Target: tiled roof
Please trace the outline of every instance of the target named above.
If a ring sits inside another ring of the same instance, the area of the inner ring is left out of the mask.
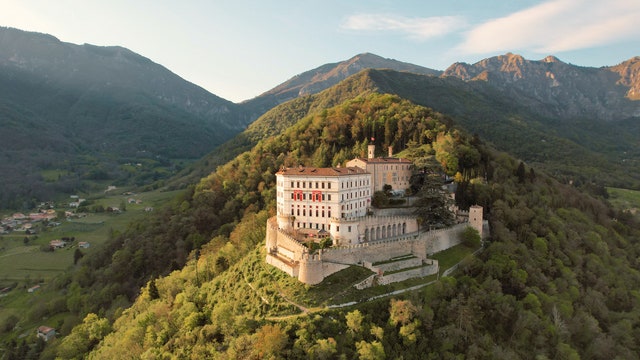
[[[364,158],[360,157],[355,159],[360,160],[366,163],[382,163],[397,164],[401,163],[406,164],[411,164],[411,161],[407,159],[401,158],[388,157],[368,158]]]
[[[338,168],[334,167],[328,168],[302,167],[295,168],[283,168],[275,174],[294,176],[298,176],[302,175],[307,176],[316,176],[320,177],[335,176],[345,176],[359,174],[364,174],[369,173],[364,170],[360,168],[356,167],[342,167]]]

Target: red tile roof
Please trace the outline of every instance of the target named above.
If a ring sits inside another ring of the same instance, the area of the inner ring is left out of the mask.
[[[335,176],[344,176],[358,174],[365,174],[369,173],[360,168],[356,167],[347,167],[335,168],[337,167],[327,168],[303,167],[299,167],[295,168],[283,168],[275,174],[288,175],[293,175],[316,176],[320,177]]]
[[[403,163],[410,164],[411,162],[410,160],[402,158],[387,157],[369,158],[364,158],[360,157],[355,159],[360,160],[367,163],[393,163],[391,164]]]

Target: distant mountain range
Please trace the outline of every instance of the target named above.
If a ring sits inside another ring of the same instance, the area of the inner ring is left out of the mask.
[[[0,27],[0,158],[0,179],[4,185],[0,192],[0,207],[18,207],[24,198],[45,198],[58,191],[82,190],[82,180],[91,177],[127,184],[132,182],[131,174],[122,170],[122,163],[146,159],[160,159],[169,170],[135,180],[138,185],[171,175],[171,159],[197,159],[235,136],[260,117],[236,142],[246,148],[262,137],[276,132],[310,111],[357,96],[359,91],[376,91],[393,93],[451,116],[464,127],[527,161],[538,162],[571,157],[577,147],[603,159],[597,161],[636,166],[639,153],[637,138],[640,112],[640,56],[611,67],[591,68],[567,64],[552,56],[535,62],[514,54],[492,57],[473,64],[455,63],[443,72],[366,53],[341,62],[327,64],[295,76],[261,95],[238,104],[227,101],[183,79],[148,59],[122,47],[65,44],[53,36]],[[42,176],[42,171],[59,171],[57,182]],[[357,88],[346,87],[350,78],[360,76]],[[212,161],[198,172],[211,171],[217,162]],[[536,146],[513,140],[536,141]],[[554,142],[562,143],[561,147],[549,147]],[[283,116],[281,105],[289,110]]]

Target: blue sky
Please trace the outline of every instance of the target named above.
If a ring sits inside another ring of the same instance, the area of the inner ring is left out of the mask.
[[[640,0],[550,0],[540,1],[518,0],[464,0],[432,1],[364,0],[280,1],[240,0],[224,1],[112,0],[108,1],[80,0],[0,0],[0,25],[51,34],[63,41],[77,44],[120,45],[149,58],[188,80],[223,98],[236,102],[253,98],[298,74],[324,64],[342,61],[364,51],[442,71],[456,61],[474,63],[484,58],[511,52],[536,61],[550,54],[575,65],[595,67],[613,65],[640,54]]]

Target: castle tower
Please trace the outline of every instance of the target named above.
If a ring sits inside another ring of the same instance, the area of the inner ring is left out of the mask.
[[[388,157],[391,157],[389,158],[393,157],[393,148],[394,147],[390,146],[388,148]]]
[[[368,145],[368,159],[373,159],[375,156],[375,145]]]
[[[298,280],[306,284],[313,285],[319,284],[324,280],[323,269],[322,261],[320,260],[319,255],[311,255],[305,254],[299,263],[300,267],[299,269]]]
[[[472,228],[477,230],[481,238],[483,237],[483,207],[478,205],[472,205],[469,210],[469,222]]]

